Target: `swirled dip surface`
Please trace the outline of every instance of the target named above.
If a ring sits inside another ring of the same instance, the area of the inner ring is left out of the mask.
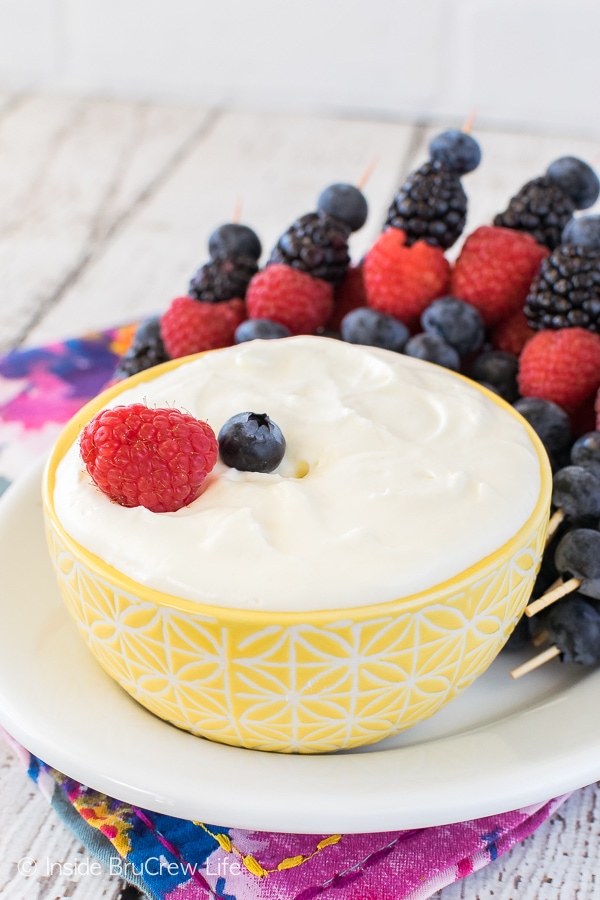
[[[124,508],[110,501],[90,482],[74,443],[59,465],[55,491],[56,512],[63,526],[81,544],[130,577],[164,592],[215,605],[272,610],[331,609],[388,601],[426,589],[457,574],[501,546],[517,532],[533,511],[540,489],[539,463],[533,446],[522,423],[473,386],[444,369],[397,354],[318,337],[296,337],[282,340],[254,341],[206,355],[123,392],[110,406],[142,401],[151,406],[175,406],[209,422],[216,434],[227,419],[240,411],[266,412],[281,428],[287,440],[286,456],[277,470],[269,474],[241,472],[217,463],[200,498],[177,513],[155,514],[141,508]]]

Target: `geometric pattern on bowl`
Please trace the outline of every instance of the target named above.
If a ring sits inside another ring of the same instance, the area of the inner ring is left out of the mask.
[[[151,592],[127,592],[84,562],[86,554],[66,540],[46,510],[47,538],[61,593],[87,645],[104,670],[135,699],[154,714],[194,734],[236,746],[287,752],[323,752],[375,742],[429,717],[473,682],[496,657],[527,604],[542,554],[547,516],[544,511],[529,522],[532,532],[513,548],[512,557],[495,553],[469,577],[469,570],[441,586],[410,598],[375,606],[367,613],[351,610],[298,614],[272,614],[268,625],[258,616],[207,615],[156,603]]]

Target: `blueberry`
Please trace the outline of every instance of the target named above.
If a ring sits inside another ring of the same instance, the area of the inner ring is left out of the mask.
[[[317,210],[328,214],[345,223],[353,231],[359,230],[364,224],[367,218],[368,210],[367,202],[362,192],[352,184],[336,183],[325,188],[321,193],[317,202]]]
[[[424,312],[421,317],[421,325],[425,332],[437,335],[456,350],[460,356],[476,352],[482,347],[485,335],[485,329],[480,313],[476,308],[462,300],[449,296],[436,299]]]
[[[355,344],[361,344],[401,352],[404,348],[410,336],[408,328],[394,317],[367,307],[360,307],[347,313],[341,321],[340,328],[342,340]]]
[[[427,361],[453,370],[458,371],[460,364],[460,359],[456,350],[440,337],[435,334],[431,334],[423,332],[410,338],[406,344],[404,349],[404,353],[409,356]]]
[[[596,250],[600,249],[600,215],[589,215],[570,219],[564,227],[561,237],[561,243],[564,244],[576,245],[590,249]]]
[[[211,258],[221,257],[231,259],[242,257],[247,257],[254,260],[258,260],[262,252],[261,242],[256,234],[250,227],[236,223],[228,223],[220,226],[209,236],[208,248]]]
[[[571,448],[571,462],[577,466],[600,466],[600,431],[596,431],[586,433],[577,439],[573,444]]]
[[[561,652],[562,661],[585,665],[595,665],[600,663],[600,612],[582,596],[573,595],[567,600],[560,601],[550,608],[544,618],[544,625],[552,642]]]
[[[552,502],[555,507],[562,509],[565,515],[575,520],[590,517],[600,516],[600,479],[595,468],[572,465],[559,470],[554,474]],[[600,531],[598,535],[600,540]]]
[[[514,403],[514,408],[527,420],[539,437],[549,455],[554,456],[559,454],[570,445],[572,438],[571,426],[569,416],[563,409],[553,402],[540,398],[527,397],[521,398]]]
[[[568,156],[557,159],[549,166],[546,173],[554,182],[559,184],[572,201],[576,209],[586,209],[594,204],[600,194],[600,183],[593,169],[585,162],[575,157]]]
[[[511,404],[518,398],[517,374],[518,370],[518,358],[512,354],[497,350],[484,351],[478,356],[471,367],[469,374],[472,379],[478,382],[493,385],[501,397]]]
[[[279,427],[265,413],[243,412],[230,418],[222,427],[218,436],[219,451],[222,462],[226,465],[242,471],[252,471],[264,473],[272,472],[279,464],[283,458],[286,446],[285,439]]]
[[[559,542],[554,553],[555,564],[559,572],[581,579],[581,583],[578,588],[579,592],[597,599],[600,599],[600,532],[594,529],[584,528],[576,528],[567,532]]]
[[[270,319],[257,318],[255,319],[247,319],[238,326],[234,334],[234,343],[238,344],[256,339],[277,339],[290,336],[291,332],[287,327]]]
[[[481,160],[481,150],[478,142],[467,133],[454,129],[450,129],[439,134],[432,139],[429,145],[429,153],[432,160],[439,160],[449,169],[460,175],[465,174],[477,168]]]

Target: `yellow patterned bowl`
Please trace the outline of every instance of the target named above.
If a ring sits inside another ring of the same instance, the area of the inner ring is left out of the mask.
[[[541,491],[533,513],[514,537],[497,550],[455,577],[420,593],[389,602],[343,610],[292,612],[247,611],[204,605],[153,590],[128,578],[85,549],[64,530],[55,514],[53,498],[56,466],[90,417],[124,389],[117,384],[86,405],[67,425],[58,440],[45,469],[43,495],[48,544],[64,600],[86,643],[104,670],[145,708],[182,729],[226,744],[273,751],[315,753],[373,743],[429,717],[466,688],[488,667],[509,637],[528,600],[541,558],[550,503],[551,473],[545,452],[535,433],[524,423],[539,456]],[[182,363],[178,360],[127,380],[126,388]],[[493,394],[483,393],[518,416]]]

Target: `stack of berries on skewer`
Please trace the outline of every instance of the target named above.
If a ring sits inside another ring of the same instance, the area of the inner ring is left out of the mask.
[[[361,260],[351,260],[349,238],[367,222],[368,205],[361,187],[342,183],[329,185],[318,196],[315,209],[302,215],[283,232],[261,267],[263,248],[254,229],[235,221],[219,226],[209,238],[208,259],[192,277],[186,294],[174,298],[162,313],[142,322],[114,375],[118,380],[166,360],[254,339],[278,339],[292,334],[322,334],[407,354],[461,372],[500,395],[528,420],[546,447],[554,473],[554,511],[546,551],[530,605],[508,646],[518,647],[525,637],[540,650],[531,663],[514,670],[516,677],[551,657],[582,665],[600,665],[600,216],[586,213],[599,199],[600,181],[589,163],[569,155],[559,158],[521,187],[491,222],[464,235],[469,200],[463,183],[482,161],[479,143],[467,131],[447,130],[431,139],[426,161],[406,179],[392,199],[381,232]],[[460,252],[447,253],[461,239]]]

